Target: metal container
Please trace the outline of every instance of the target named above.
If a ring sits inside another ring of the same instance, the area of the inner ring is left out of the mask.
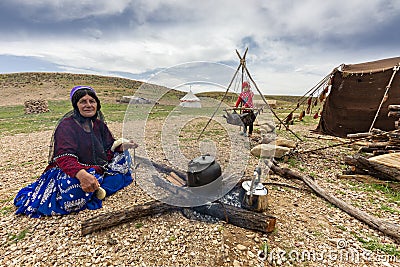
[[[193,187],[202,186],[208,184],[212,182],[221,176],[221,169],[220,165],[216,162],[214,157],[207,154],[208,155],[203,155],[194,159],[189,162],[188,167],[187,176],[188,174],[188,180],[187,182],[189,187]]]

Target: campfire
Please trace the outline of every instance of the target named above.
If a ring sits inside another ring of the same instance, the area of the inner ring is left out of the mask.
[[[98,215],[83,222],[81,226],[81,234],[85,235],[100,230],[138,219],[139,218],[167,212],[180,210],[184,217],[195,218],[212,222],[222,220],[226,222],[240,227],[265,233],[270,233],[275,229],[276,217],[266,214],[268,195],[268,191],[262,184],[259,179],[261,170],[256,170],[254,179],[242,180],[238,183],[227,193],[215,201],[200,206],[192,207],[181,207],[172,205],[156,200],[140,205],[133,206],[131,209],[111,212]],[[164,179],[155,179],[154,183],[159,186],[178,194],[181,193],[183,188],[188,189],[195,189],[209,183],[220,184],[223,182],[223,176],[217,162],[210,155],[205,155],[190,161],[187,174],[181,172],[163,164],[151,162],[152,166],[160,172],[166,174]]]

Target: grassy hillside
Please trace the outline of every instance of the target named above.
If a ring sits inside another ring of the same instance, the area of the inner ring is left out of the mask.
[[[3,134],[45,130],[53,128],[55,124],[61,116],[71,109],[69,94],[71,88],[76,85],[88,85],[94,87],[102,102],[103,111],[107,116],[107,121],[123,121],[127,105],[117,102],[122,96],[129,95],[134,95],[137,89],[144,84],[142,82],[123,78],[81,74],[59,73],[15,73],[11,74],[0,74],[0,132]],[[169,110],[173,107],[179,104],[179,99],[187,93],[181,91],[171,90],[153,85],[149,85],[146,89],[155,92],[159,90],[169,91],[161,98],[158,110]],[[31,99],[44,99],[48,101],[50,112],[39,114],[30,114],[28,115],[24,113],[24,101]],[[272,99],[277,100],[278,108],[276,112],[283,118],[288,114],[289,110],[294,106],[299,96],[265,96],[266,99]],[[197,94],[197,96],[213,98],[219,101],[221,100],[225,92],[206,92]],[[223,101],[229,105],[235,103],[238,94],[229,91]],[[255,99],[262,99],[259,95]]]
[[[43,98],[49,100],[67,100],[70,89],[74,86],[79,85],[88,85],[94,88],[101,99],[105,101],[114,101],[124,95],[134,95],[136,91],[144,82],[124,78],[85,74],[57,73],[33,72],[31,73],[22,73],[0,74],[0,90],[2,97],[12,96],[18,95],[21,101],[25,95],[39,98]],[[264,96],[268,99],[274,99],[281,102],[296,102],[299,96]],[[210,97],[218,100],[222,99],[224,92],[206,92],[197,94],[200,97]],[[165,97],[174,100],[178,100],[186,94],[172,89]],[[225,102],[232,102],[236,100],[237,94],[232,92],[228,92],[225,98]],[[4,100],[0,105],[11,104]],[[23,102],[18,103],[23,105]]]

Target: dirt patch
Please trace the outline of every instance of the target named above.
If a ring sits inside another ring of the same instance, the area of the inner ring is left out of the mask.
[[[11,201],[19,189],[37,179],[46,165],[48,142],[52,131],[34,133],[3,137],[0,141],[2,152],[0,176],[0,197],[2,214],[0,218],[1,230],[0,262],[4,265],[33,265],[38,263],[83,265],[89,263],[101,266],[130,264],[134,265],[171,266],[189,265],[194,266],[245,266],[268,265],[260,251],[268,247],[270,253],[275,253],[275,261],[279,261],[279,256],[290,252],[292,263],[299,266],[336,266],[340,263],[346,266],[359,266],[357,259],[334,259],[331,253],[354,251],[361,253],[365,250],[363,240],[374,240],[380,244],[399,248],[394,241],[360,222],[316,196],[302,185],[271,174],[265,177],[270,194],[270,204],[267,212],[277,218],[276,230],[270,234],[263,234],[244,229],[222,222],[213,223],[187,219],[179,212],[145,218],[83,237],[79,235],[79,226],[81,221],[100,213],[126,208],[136,204],[143,203],[152,199],[138,186],[132,185],[104,201],[103,209],[94,211],[85,211],[67,216],[44,218],[39,220],[13,215],[14,208]],[[378,191],[372,193],[350,189],[358,185],[336,180],[335,176],[340,172],[341,156],[353,151],[349,146],[320,152],[316,155],[298,156],[295,164],[306,173],[312,174],[321,186],[331,193],[340,196],[370,213],[377,214],[384,219],[399,224],[399,216],[380,210],[381,204],[388,203],[384,194]],[[316,139],[309,139],[306,144],[299,143],[299,148],[306,149],[327,142]],[[110,127],[117,136],[121,134],[122,125],[118,123],[110,123]],[[297,253],[311,253],[311,258],[292,258]],[[250,176],[257,161],[253,159],[245,175]],[[381,262],[364,261],[369,266],[381,266]],[[311,135],[307,129],[297,130],[305,135]],[[374,251],[373,255],[388,255],[381,251]],[[289,162],[280,165],[291,167]],[[338,244],[347,246],[339,249]],[[371,199],[380,202],[372,204]],[[394,208],[399,209],[398,204],[394,204]]]

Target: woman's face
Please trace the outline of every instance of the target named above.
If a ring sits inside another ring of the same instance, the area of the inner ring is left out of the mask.
[[[97,103],[95,99],[89,95],[86,95],[79,99],[78,103],[77,101],[77,106],[80,113],[83,117],[92,117],[96,114],[97,110]]]

